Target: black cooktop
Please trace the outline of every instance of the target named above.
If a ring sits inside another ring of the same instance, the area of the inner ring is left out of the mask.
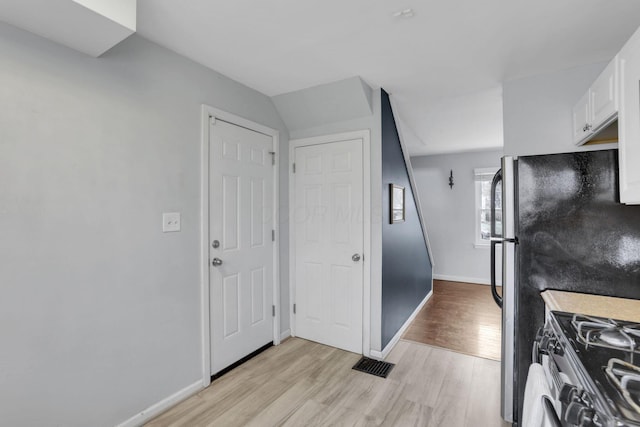
[[[591,316],[582,316],[570,313],[558,312],[552,312],[565,336],[569,342],[584,370],[595,386],[602,394],[612,413],[637,423],[640,423],[640,361],[640,335],[635,335],[635,331],[640,331],[640,325],[635,323]],[[625,387],[621,390],[620,385],[623,381]]]

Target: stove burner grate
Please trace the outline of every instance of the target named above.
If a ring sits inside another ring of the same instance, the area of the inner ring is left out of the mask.
[[[616,358],[613,358],[609,360],[606,370],[605,371],[625,400],[634,410],[640,413],[640,393],[637,388],[640,384],[640,367],[631,364]],[[635,385],[635,389],[631,388]]]
[[[622,348],[628,348],[632,347],[634,342],[632,338],[622,330],[615,328],[608,328],[603,330],[598,334],[597,339],[605,343],[615,347]]]
[[[636,324],[622,324],[612,319],[605,319],[595,318],[584,315],[574,314],[571,322],[577,333],[577,337],[578,341],[587,347],[592,346],[626,351],[630,352],[631,363],[633,363],[633,353],[640,354],[640,349],[637,344],[640,342],[640,325]]]

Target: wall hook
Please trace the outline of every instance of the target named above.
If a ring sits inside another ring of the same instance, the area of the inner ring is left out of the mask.
[[[450,171],[449,182],[448,186],[449,185],[451,189],[454,185],[453,177],[453,173],[451,169]]]

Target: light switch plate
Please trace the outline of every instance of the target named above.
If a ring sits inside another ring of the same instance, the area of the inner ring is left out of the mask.
[[[181,229],[181,214],[178,212],[174,212],[172,213],[163,213],[162,218],[163,216],[163,232],[179,232]]]

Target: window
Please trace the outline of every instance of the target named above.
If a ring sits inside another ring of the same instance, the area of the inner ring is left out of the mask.
[[[490,242],[491,228],[491,185],[494,175],[498,170],[497,166],[496,168],[483,168],[474,170],[475,180],[475,221],[476,223],[474,245],[477,247],[488,247]],[[496,209],[495,213],[496,217],[496,231],[499,233],[502,228],[501,193],[501,183],[499,183],[496,192]]]

